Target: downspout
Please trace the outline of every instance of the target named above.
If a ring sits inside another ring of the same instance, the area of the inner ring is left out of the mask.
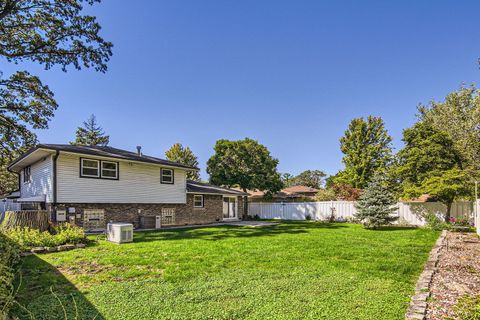
[[[57,198],[57,159],[59,155],[59,152],[58,149],[53,157],[53,168],[52,187],[52,210],[53,208],[56,212]],[[53,214],[53,211],[52,213],[52,220],[55,221],[56,221],[56,217]],[[54,217],[55,217],[55,219],[53,219]]]

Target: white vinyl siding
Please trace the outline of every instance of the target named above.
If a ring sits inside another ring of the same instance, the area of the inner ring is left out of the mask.
[[[53,202],[53,161],[51,155],[35,163],[30,166],[30,182],[24,182],[24,170],[20,170],[20,190],[21,198],[27,198],[39,196],[44,195],[46,196],[46,202]]]
[[[160,184],[160,166],[152,164],[124,161],[118,161],[118,163],[119,180],[109,179],[89,179],[80,177],[80,156],[77,155],[61,153],[57,161],[57,202],[62,203],[181,203],[186,203],[186,171],[176,168],[174,171],[174,184]],[[89,157],[89,159],[93,159],[109,161],[117,161],[112,159]]]

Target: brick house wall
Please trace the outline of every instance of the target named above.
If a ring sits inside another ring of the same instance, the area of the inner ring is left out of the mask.
[[[223,217],[223,195],[204,195],[204,208],[194,208],[193,203],[193,194],[187,194],[187,204],[140,204],[102,203],[68,203],[58,204],[56,208],[62,210],[67,210],[67,221],[74,221],[77,225],[82,226],[88,229],[89,225],[84,225],[84,211],[88,209],[104,209],[104,220],[99,222],[104,228],[109,221],[119,222],[128,222],[133,224],[135,228],[141,227],[142,217],[154,217],[162,214],[162,208],[175,209],[175,216],[173,225],[179,226],[183,225],[206,224],[221,221]],[[237,197],[238,205],[238,214],[239,218],[243,218],[244,207],[242,197]],[[69,213],[69,208],[74,208],[75,212]]]

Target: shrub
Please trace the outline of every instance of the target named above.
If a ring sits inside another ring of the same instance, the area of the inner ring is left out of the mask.
[[[329,188],[330,189],[323,188],[325,189],[320,189],[316,195],[315,196],[315,200],[318,201],[333,201],[337,199],[337,197],[333,189]]]
[[[0,230],[0,319],[6,319],[14,300],[14,288],[13,283],[15,275],[15,267],[20,257],[20,248],[15,242],[11,240]]]
[[[53,232],[59,241],[63,243],[77,244],[85,241],[85,234],[83,229],[68,223],[64,223],[53,227]]]
[[[473,226],[472,220],[471,222],[470,219],[466,218],[458,218],[451,217],[450,220],[451,223],[456,226],[465,227],[469,227]]]
[[[428,213],[425,217],[426,222],[426,226],[431,229],[437,231],[446,230],[450,229],[450,225],[446,223],[441,219],[434,213]]]
[[[466,295],[460,298],[454,308],[456,314],[458,319],[469,320],[480,320],[480,295],[473,296],[469,295]]]
[[[312,219],[311,215],[307,214],[305,217],[305,220],[312,220]]]
[[[331,223],[336,222],[337,219],[336,218],[335,211],[336,213],[336,208],[333,207],[331,208],[330,209],[331,212],[329,218],[328,217],[328,222]]]
[[[360,197],[363,191],[362,189],[355,188],[348,184],[333,184],[332,188],[336,197],[336,199],[348,201],[357,201]]]
[[[47,231],[42,232],[38,230],[25,227],[24,228],[18,227],[6,230],[5,232],[8,237],[17,244],[23,251],[33,247],[48,247],[60,245],[68,243],[75,244],[85,241],[85,235],[83,229],[66,223],[51,228],[51,232]]]

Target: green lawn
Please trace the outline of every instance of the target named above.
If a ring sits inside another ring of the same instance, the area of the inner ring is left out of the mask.
[[[101,241],[85,249],[35,256],[24,258],[21,267],[22,273],[19,300],[37,319],[64,319],[63,305],[69,319],[214,319],[402,319],[418,276],[438,233],[430,230],[393,227],[375,231],[365,230],[360,225],[308,222],[284,222],[280,225],[258,228],[228,226],[143,233],[135,233],[134,243],[119,245]],[[28,313],[18,308],[14,312],[22,318],[28,318]]]

